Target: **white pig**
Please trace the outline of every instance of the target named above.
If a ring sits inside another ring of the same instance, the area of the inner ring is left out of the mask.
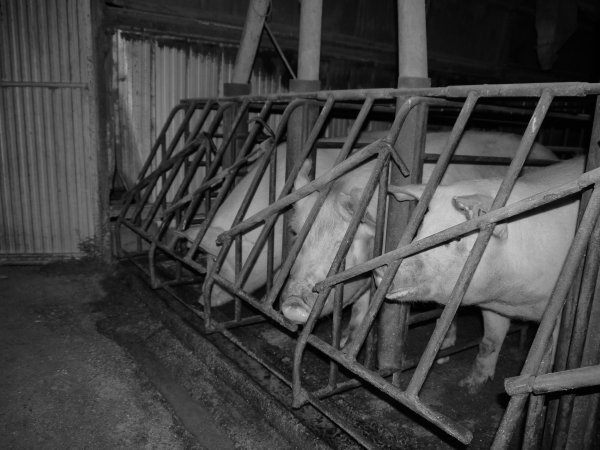
[[[258,169],[256,161],[247,173],[235,186],[224,200],[213,219],[200,244],[201,249],[208,254],[207,265],[209,270],[222,247],[216,245],[216,239],[222,233],[230,229],[241,204]],[[267,251],[265,246],[259,257],[244,286],[246,292],[252,292],[263,287],[266,283]],[[249,206],[245,217],[249,217],[268,206],[269,184],[269,166],[265,173]],[[325,149],[317,151],[316,175],[320,175],[332,167],[340,149]],[[286,144],[282,143],[277,148],[276,199],[279,195],[285,181]],[[231,281],[235,280],[235,245],[232,246],[218,274]],[[259,236],[263,226],[260,226],[242,236],[242,247],[243,261],[244,263]],[[224,304],[234,299],[230,293],[214,283],[211,295],[211,306],[219,306]],[[281,263],[282,218],[280,217],[275,226],[274,266],[276,270]],[[197,237],[198,227],[191,227],[184,233],[188,240],[192,241]]]
[[[325,279],[341,241],[353,215],[363,189],[373,168],[373,163],[368,163],[350,172],[336,181],[313,225],[291,271],[285,290],[281,310],[285,317],[294,322],[301,324],[306,322],[317,297],[313,290],[314,284]],[[518,148],[520,136],[506,133],[473,131],[466,131],[456,150],[457,155],[499,156],[512,158]],[[375,229],[374,222],[376,203],[372,200],[346,258],[346,269],[371,258]],[[441,183],[450,183],[460,180],[503,175],[507,166],[489,165],[450,164]],[[368,306],[369,296],[367,291],[354,304],[349,325],[344,331],[342,345],[361,323]],[[306,220],[317,194],[315,193],[295,203],[292,227],[298,230]],[[440,154],[449,136],[449,132],[427,132],[425,153]],[[557,160],[552,152],[539,144],[535,144],[531,153],[531,158]],[[344,301],[351,299],[365,280],[358,279],[344,284]],[[296,179],[296,189],[309,182],[306,174],[307,166]],[[331,314],[333,307],[333,292],[326,302],[321,315]],[[423,181],[428,180],[434,165],[427,162],[423,168]],[[452,345],[454,337],[450,334],[444,346]]]
[[[577,219],[578,199],[570,198],[498,224],[478,266],[462,303],[466,305],[477,305],[483,310],[484,334],[472,371],[459,383],[473,392],[494,375],[498,355],[512,318],[539,321],[550,297],[573,237]],[[387,298],[402,301],[432,301],[442,304],[446,303],[476,238],[476,232],[471,232],[463,237],[407,258],[403,261],[387,294]],[[458,182],[437,188],[415,239],[421,239],[480,214],[488,211],[501,183],[500,177]],[[507,203],[509,204],[572,180],[583,172],[583,157],[574,159],[530,172],[518,179]],[[425,185],[410,185],[389,188],[397,200],[419,200]],[[376,282],[381,281],[383,267],[375,271]]]

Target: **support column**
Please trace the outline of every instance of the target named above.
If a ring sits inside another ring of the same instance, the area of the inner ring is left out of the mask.
[[[225,83],[223,93],[224,97],[249,95],[251,90],[249,82],[250,77],[263,30],[265,20],[271,0],[251,0],[249,4],[239,49],[237,53],[231,83]],[[227,137],[230,133],[234,133],[230,146],[223,159],[223,166],[229,166],[235,161],[238,150],[242,145],[248,133],[247,127],[232,130],[232,125],[238,111],[238,107],[228,108],[224,115],[223,122],[224,137]],[[247,124],[248,118],[243,118],[241,124]]]
[[[301,4],[299,34],[299,42],[297,79],[291,80],[289,88],[291,92],[308,92],[320,90],[319,72],[320,65],[321,28],[322,14],[322,0],[302,0]],[[288,124],[286,162],[286,178],[288,177],[294,165],[312,126],[315,122],[319,112],[317,107],[299,107],[290,117]],[[285,258],[290,244],[291,236],[286,232],[283,237],[283,258]],[[288,230],[289,214],[285,214],[284,219],[284,230]]]
[[[425,0],[398,0],[398,35],[399,69],[398,87],[430,87],[430,81],[427,77],[427,54],[425,8]],[[402,365],[405,339],[408,328],[408,318],[409,308],[407,304],[385,302],[381,308],[378,335],[378,363],[380,369],[393,368],[400,369]],[[427,107],[423,106],[414,109],[407,118],[395,146],[412,174],[406,179],[392,163],[390,174],[390,184],[401,185],[420,181],[426,130]],[[386,241],[386,252],[395,249],[408,221],[413,205],[391,201],[388,210]],[[397,109],[407,99],[398,98]]]

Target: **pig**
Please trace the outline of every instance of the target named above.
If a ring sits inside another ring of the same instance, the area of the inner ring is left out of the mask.
[[[207,253],[207,264],[209,271],[221,247],[216,245],[216,240],[219,235],[230,228],[241,204],[258,169],[256,161],[250,168],[247,174],[238,182],[225,199],[215,215],[200,244],[200,248]],[[253,292],[264,286],[266,282],[267,255],[265,246],[244,286],[246,292]],[[268,206],[269,185],[268,187],[269,169],[268,167],[246,214],[249,217]],[[324,149],[317,152],[316,174],[320,175],[332,167],[340,149]],[[281,191],[285,180],[286,145],[284,143],[277,146],[276,198]],[[243,235],[242,242],[243,262],[247,258],[263,227],[258,227]],[[233,281],[235,277],[235,252],[232,246],[218,274]],[[211,292],[211,306],[220,306],[232,300],[232,295],[215,283]],[[281,217],[275,226],[274,264],[276,269],[281,263],[281,248],[282,222]],[[196,238],[199,227],[191,227],[183,233],[183,237],[192,242]],[[201,304],[206,300],[201,298]],[[268,145],[267,141],[261,145]]]
[[[355,210],[361,194],[371,172],[373,163],[367,163],[353,170],[336,181],[312,227],[293,266],[284,290],[281,311],[286,318],[295,323],[302,324],[307,320],[317,296],[312,287],[325,278]],[[465,131],[455,153],[461,155],[496,156],[513,157],[520,142],[520,136],[507,133],[476,131]],[[376,202],[372,200],[360,226],[345,261],[346,269],[371,258],[375,229]],[[369,278],[344,283],[344,307],[354,301],[350,321],[342,333],[342,346],[352,336],[361,322],[368,307],[369,293],[365,291],[361,296],[358,290]],[[498,165],[484,165],[450,164],[441,183],[451,183],[459,180],[504,175],[507,167]],[[302,226],[318,194],[314,193],[295,204],[291,227],[297,231]],[[449,131],[427,132],[425,153],[440,153],[448,139]],[[558,160],[551,151],[539,144],[534,144],[530,156],[537,159]],[[296,190],[310,181],[306,176],[309,167],[306,163],[296,180]],[[321,316],[330,314],[333,308],[332,293],[325,303]],[[428,181],[434,165],[426,163],[423,168],[423,180]],[[443,347],[452,345],[455,338],[452,329]]]
[[[578,198],[572,198],[528,213],[498,224],[495,229],[462,302],[463,305],[476,305],[482,309],[484,333],[476,359],[470,372],[459,384],[475,393],[489,379],[493,378],[499,353],[512,318],[539,322],[547,304],[574,235],[578,210]],[[396,301],[430,301],[445,305],[476,238],[477,232],[472,232],[459,238],[407,258],[402,263],[387,293],[387,298]],[[501,183],[502,178],[487,178],[476,180],[461,181],[437,188],[415,239],[418,240],[488,211]],[[507,203],[511,203],[573,180],[583,172],[584,162],[582,157],[573,159],[527,173],[518,179]],[[409,185],[401,187],[390,187],[390,191],[398,201],[419,199],[425,185]],[[380,282],[384,268],[375,269],[375,282]]]

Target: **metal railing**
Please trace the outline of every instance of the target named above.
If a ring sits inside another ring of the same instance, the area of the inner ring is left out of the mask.
[[[592,186],[600,182],[600,173],[594,169],[565,186],[504,206],[553,100],[557,96],[599,95],[600,85],[583,83],[551,84],[472,86],[420,89],[380,89],[320,92],[226,99],[212,104],[205,99],[189,100],[184,103],[188,108],[198,105],[218,111],[236,104],[239,108],[233,129],[237,129],[250,106],[260,107],[259,120],[254,121],[233,166],[218,174],[219,162],[233,135],[224,136],[218,150],[213,142],[220,113],[188,133],[188,140],[177,154],[163,142],[165,158],[150,175],[146,165],[119,218],[119,222],[151,244],[148,253],[153,286],[160,286],[156,255],[163,254],[201,275],[206,269],[206,262],[198,260],[201,242],[219,207],[256,150],[257,137],[276,105],[282,117],[270,140],[263,144],[254,177],[230,228],[219,237],[221,248],[204,280],[202,316],[207,330],[215,331],[255,322],[259,317],[267,317],[289,331],[299,332],[295,353],[292,379],[293,403],[296,408],[308,402],[318,405],[318,400],[365,382],[407,407],[462,443],[468,443],[473,437],[469,429],[424,404],[419,397],[424,380],[438,354],[441,343],[471,280],[496,223]],[[478,231],[477,240],[408,387],[404,390],[386,379],[390,372],[376,370],[369,354],[363,361],[359,356],[389,287],[404,258],[473,231]],[[489,213],[418,241],[412,241],[469,120],[480,98],[537,97],[538,103]],[[444,150],[438,160],[424,192],[411,217],[397,250],[381,255],[386,209],[387,174],[392,161],[406,176],[408,172],[394,146],[407,115],[417,105],[455,105],[465,99]],[[278,297],[315,219],[331,190],[334,182],[368,160],[375,161],[357,207],[325,280],[314,286],[319,295],[303,330],[285,318],[277,308]],[[332,169],[294,192],[293,185],[304,160],[314,154],[317,142],[337,107],[356,112],[352,126]],[[373,293],[367,315],[352,339],[340,350],[342,282],[388,264],[382,281]],[[289,117],[295,109],[311,104],[320,107],[320,113],[280,191],[275,193],[276,148],[283,140]],[[317,198],[304,224],[278,268],[275,259],[274,227],[289,207],[312,193],[317,193]],[[377,189],[377,236],[373,260],[347,269],[344,262],[363,215]],[[393,123],[386,136],[354,152],[359,135],[376,109],[388,111],[398,97],[408,98],[395,112]],[[303,356],[308,345],[327,356],[330,369],[325,385],[312,391],[303,383]],[[198,227],[198,233],[183,253],[176,248],[176,241],[166,239],[170,228],[182,233],[189,228],[201,204],[206,204],[204,220]],[[214,318],[209,293],[216,284],[234,296],[233,318]],[[244,289],[247,279],[263,250],[267,255],[266,292],[259,296]],[[316,323],[332,290],[335,303],[331,339],[324,339],[314,332]],[[269,170],[269,206],[247,218],[248,210],[259,184]],[[200,188],[189,190],[188,174],[200,165],[199,161],[207,154],[214,154]],[[582,221],[571,251],[575,264],[582,258],[579,243],[589,238]],[[242,237],[260,226],[260,232],[249,253],[242,254]],[[232,250],[235,256],[234,280],[220,273]],[[179,171],[185,175],[170,204],[165,200]],[[511,411],[520,410],[528,394],[519,393],[511,403]],[[538,375],[539,364],[529,363],[527,375]],[[340,375],[339,367],[345,367],[355,379],[348,380]],[[556,291],[560,283],[569,284],[571,272],[561,275]],[[161,206],[150,205],[150,188]],[[259,315],[244,315],[243,306],[247,305]],[[148,232],[157,219],[161,220],[158,232]],[[510,434],[514,425],[511,421],[501,429]],[[588,207],[585,217],[591,217],[598,212]],[[361,439],[353,430],[346,428],[361,443]],[[164,285],[183,282],[178,278]],[[223,184],[215,190],[217,181]]]

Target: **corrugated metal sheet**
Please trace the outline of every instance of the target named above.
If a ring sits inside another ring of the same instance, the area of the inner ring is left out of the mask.
[[[114,68],[112,87],[115,94],[113,145],[121,172],[129,183],[135,180],[156,138],[173,107],[185,98],[223,96],[223,85],[231,80],[234,62],[235,50],[230,48],[200,45],[196,42],[154,36],[117,30],[112,37]],[[252,93],[258,94],[284,91],[280,75],[267,72],[257,65],[251,79]],[[172,129],[176,129],[182,118],[183,113],[174,122]]]
[[[52,255],[79,255],[80,243],[95,238],[98,222],[98,184],[96,155],[97,151],[93,91],[91,83],[92,71],[91,58],[92,52],[90,6],[89,1],[67,0],[0,0],[0,106],[0,259],[45,259]]]

